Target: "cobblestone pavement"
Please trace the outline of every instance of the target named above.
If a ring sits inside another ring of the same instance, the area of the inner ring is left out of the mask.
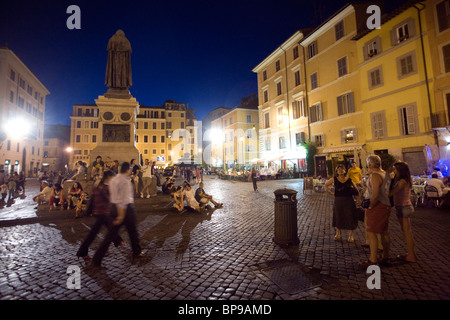
[[[223,208],[210,210],[206,213],[185,212],[180,214],[171,208],[170,198],[164,196],[136,200],[138,226],[144,257],[132,262],[129,244],[121,249],[111,246],[103,262],[105,267],[99,270],[86,269],[84,262],[76,260],[75,253],[93,222],[93,218],[87,217],[73,220],[73,212],[63,211],[48,212],[48,206],[27,212],[29,218],[18,220],[20,213],[14,213],[14,205],[6,211],[11,219],[5,219],[0,208],[0,296],[1,300],[24,299],[50,299],[191,300],[324,300],[358,299],[419,300],[450,299],[449,259],[450,237],[450,212],[441,209],[418,208],[412,220],[419,261],[415,263],[398,263],[393,258],[391,267],[381,268],[381,289],[367,289],[367,280],[371,275],[360,269],[357,262],[368,259],[369,251],[362,247],[365,237],[362,223],[355,232],[355,243],[333,240],[334,231],[331,225],[333,196],[323,193],[303,193],[301,179],[258,182],[259,192],[254,192],[251,183],[219,180],[216,176],[205,176],[205,190],[224,204]],[[299,244],[284,248],[273,242],[274,230],[274,190],[284,187],[298,191],[298,230]],[[406,253],[404,239],[395,216],[391,216],[390,229],[393,255]],[[68,289],[69,266],[80,267],[80,289]],[[103,237],[101,233],[90,248],[91,257]],[[128,241],[127,233],[122,229],[123,240]],[[28,198],[36,194],[29,191]],[[28,209],[35,207],[28,203]],[[348,235],[344,230],[343,239]]]

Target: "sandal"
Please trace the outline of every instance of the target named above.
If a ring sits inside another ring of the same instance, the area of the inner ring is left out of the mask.
[[[378,263],[377,262],[373,262],[369,260],[367,260],[359,263],[359,267],[363,269],[367,269],[369,266],[374,265],[378,265]]]
[[[380,266],[386,267],[390,267],[391,265],[390,261],[389,263],[389,258],[383,258],[378,261],[378,262]]]
[[[412,263],[416,262],[416,260],[408,260],[406,255],[397,255],[396,259],[397,257],[397,259],[405,262]]]

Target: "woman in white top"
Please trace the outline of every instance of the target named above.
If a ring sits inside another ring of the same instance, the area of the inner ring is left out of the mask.
[[[190,184],[186,182],[185,184],[185,188],[183,192],[183,195],[186,201],[188,207],[189,207],[199,212],[200,210],[200,206],[196,199],[195,198],[195,193]]]

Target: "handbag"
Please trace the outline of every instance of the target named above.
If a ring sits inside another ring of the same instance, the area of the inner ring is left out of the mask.
[[[369,208],[370,204],[370,199],[368,198],[364,198],[361,203],[361,207],[365,209]]]
[[[365,214],[365,210],[362,208],[357,207],[355,211],[355,213],[357,220],[358,220],[362,222],[364,222]]]

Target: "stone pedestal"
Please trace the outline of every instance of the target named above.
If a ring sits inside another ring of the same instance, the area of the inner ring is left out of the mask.
[[[109,92],[103,96],[99,96],[95,101],[99,109],[99,120],[98,125],[99,132],[97,140],[97,147],[91,151],[91,158],[94,159],[100,155],[104,160],[109,157],[113,160],[117,160],[121,163],[126,161],[129,162],[133,159],[140,160],[140,154],[135,144],[136,118],[139,113],[139,103],[131,96],[127,90],[128,94],[108,94]]]

